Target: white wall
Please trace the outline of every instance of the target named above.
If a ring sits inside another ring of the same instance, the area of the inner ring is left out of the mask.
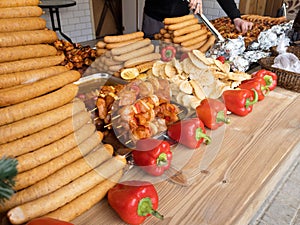
[[[59,8],[60,13],[61,25],[63,33],[70,37],[74,43],[77,43],[90,40],[95,39],[92,22],[92,18],[91,13],[90,4],[89,0],[76,0],[76,5],[71,7],[65,8]],[[44,9],[45,13],[42,17],[47,20],[47,28],[52,29],[49,12],[48,9]],[[59,39],[63,39],[58,32],[57,32]]]
[[[140,30],[142,29],[142,24],[143,12],[144,4],[145,0],[122,0],[122,11],[123,15],[122,16],[124,31],[124,33],[128,33],[135,32],[137,29]],[[138,12],[137,10],[138,7]]]

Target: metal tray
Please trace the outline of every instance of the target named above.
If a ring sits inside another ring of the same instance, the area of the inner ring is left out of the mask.
[[[111,75],[106,73],[98,73],[83,77],[81,78],[77,81],[73,83],[79,86],[79,90],[77,96],[79,98],[84,101],[84,102],[86,106],[89,111],[94,110],[95,110],[96,102],[97,98],[99,94],[99,90],[102,86],[109,85],[125,84],[128,83],[124,80]]]
[[[114,129],[107,130],[104,125],[102,121],[98,118],[96,104],[97,99],[99,95],[99,91],[102,86],[108,85],[112,85],[114,86],[120,84],[124,85],[128,83],[127,81],[105,73],[98,73],[83,77],[74,83],[78,85],[79,89],[77,97],[84,101],[87,108],[90,112],[94,123],[98,131],[106,132],[102,143],[108,143],[113,145],[115,149],[131,148],[135,147],[133,143],[127,145],[123,142],[119,140],[116,136]],[[180,112],[178,115],[180,121],[188,116],[188,110],[186,107],[171,100],[170,104],[173,104],[177,106]],[[165,132],[161,132],[152,137],[154,138],[159,139],[164,139],[169,140]],[[175,142],[170,143],[175,145]]]
[[[81,78],[77,81],[73,83],[76,84],[79,86],[79,92],[77,93],[84,93],[97,89],[99,89],[101,86],[108,85],[124,84],[128,83],[128,82],[120,78],[118,78],[109,74],[105,73],[98,73],[83,77]]]

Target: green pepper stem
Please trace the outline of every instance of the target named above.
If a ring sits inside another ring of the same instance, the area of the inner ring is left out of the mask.
[[[165,54],[167,58],[171,58],[173,54],[172,50],[168,49],[169,50],[166,50]]]
[[[270,91],[269,87],[267,86],[263,86],[262,85],[261,90],[264,96],[266,96]]]
[[[251,105],[255,105],[253,104],[257,103],[258,99],[258,94],[256,90],[254,89],[251,90],[254,92],[254,98],[252,102],[248,97],[246,100],[245,107],[246,109]]]
[[[157,163],[156,161],[157,166],[164,166],[168,164],[167,154],[165,153],[161,153],[157,158]]]
[[[138,205],[137,214],[140,216],[148,216],[146,215],[150,214],[162,220],[164,219],[164,216],[160,214],[160,213],[153,209],[153,207],[152,202],[150,197],[145,197],[140,200]]]
[[[152,210],[151,215],[152,215],[161,220],[165,219],[164,218],[164,216],[157,211],[156,210]]]
[[[204,139],[204,143],[207,144],[211,143],[211,138],[203,132],[203,131],[199,126],[196,130],[196,137],[195,135],[196,140],[200,140],[202,138]]]
[[[225,112],[223,110],[221,111],[220,111],[217,113],[216,120],[217,123],[222,122],[226,123],[227,124],[231,123],[230,122],[230,118],[225,116]]]
[[[272,76],[268,75],[266,75],[262,78],[265,80],[266,84],[267,87],[271,86],[273,83],[274,82]]]

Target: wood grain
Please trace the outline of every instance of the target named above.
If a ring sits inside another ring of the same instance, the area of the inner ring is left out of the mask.
[[[190,184],[186,187],[177,185],[166,180],[155,182],[160,199],[158,210],[165,216],[165,221],[160,221],[152,217],[147,218],[144,224],[207,224],[211,225],[228,224],[247,224],[252,217],[283,176],[288,167],[292,164],[294,157],[298,157],[300,153],[300,119],[298,111],[300,102],[300,94],[277,88],[263,101],[256,104],[252,113],[244,117],[230,115],[232,122],[221,130],[210,132],[215,145],[207,146],[202,145],[199,149],[194,151],[191,157],[185,159],[185,165],[181,168],[183,173],[188,177]],[[113,210],[108,206],[107,201],[103,200],[97,205],[73,221],[74,225],[93,224],[124,224]],[[178,146],[174,155],[185,152],[184,148]]]

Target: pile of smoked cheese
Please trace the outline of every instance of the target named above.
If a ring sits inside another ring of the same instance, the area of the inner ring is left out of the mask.
[[[164,41],[166,42],[178,44],[184,48],[182,49],[191,50],[199,50],[204,53],[214,44],[216,39],[214,35],[212,35],[204,25],[199,23],[198,19],[192,14],[184,16],[171,18],[165,18],[163,22],[165,27],[160,30],[160,32],[154,35],[155,39]]]
[[[70,221],[90,208],[103,198],[110,187],[116,183],[122,175],[121,169],[125,166],[124,158],[112,155],[113,151],[112,146],[102,144],[103,134],[97,131],[91,121],[91,117],[83,102],[76,98],[78,86],[72,83],[80,79],[80,73],[62,66],[58,66],[64,59],[64,55],[59,55],[56,50],[51,44],[58,39],[55,32],[46,28],[46,22],[41,18],[42,10],[38,6],[40,0],[0,0],[0,157],[15,157],[18,161],[18,173],[15,187],[16,193],[0,207],[0,212],[5,213],[11,224],[23,224],[36,217],[47,216],[63,220]]]

